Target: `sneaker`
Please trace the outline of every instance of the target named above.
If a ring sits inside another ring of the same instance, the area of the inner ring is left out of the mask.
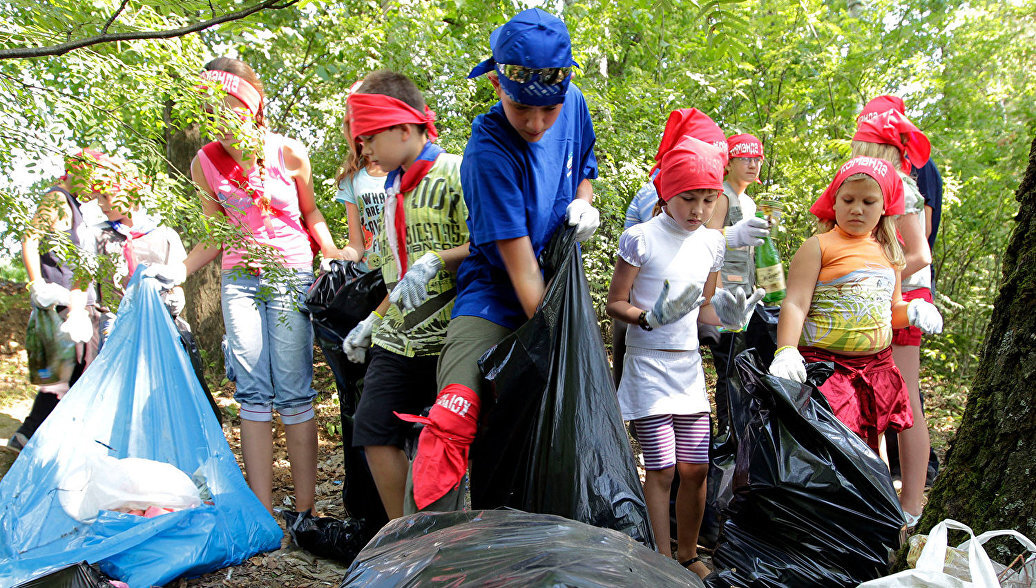
[[[916,527],[921,515],[915,515],[908,513],[910,512],[903,511],[904,516],[906,521],[906,526],[908,533],[912,532]]]
[[[8,450],[18,455],[28,442],[28,439],[22,434],[16,432],[9,440],[6,446]]]

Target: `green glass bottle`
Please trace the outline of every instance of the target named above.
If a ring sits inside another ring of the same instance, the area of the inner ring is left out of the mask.
[[[780,305],[786,295],[786,285],[784,271],[780,255],[768,235],[762,245],[755,247],[756,287],[763,288],[766,292],[762,300],[765,305],[772,306]],[[764,218],[763,212],[757,212],[756,217]]]

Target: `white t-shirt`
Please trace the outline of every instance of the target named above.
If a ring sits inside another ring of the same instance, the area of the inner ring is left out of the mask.
[[[379,177],[371,176],[365,168],[359,171],[350,179],[344,179],[339,183],[336,200],[343,203],[353,203],[359,208],[361,226],[364,233],[363,241],[365,250],[368,255],[378,252],[377,236],[381,228],[382,213],[386,197],[384,176]]]
[[[675,297],[682,293],[693,282],[703,289],[710,273],[719,270],[724,260],[725,239],[720,231],[701,226],[694,231],[686,231],[664,211],[650,220],[625,230],[619,239],[619,255],[629,264],[640,268],[631,288],[631,303],[638,308],[649,310],[653,307],[662,290],[665,279],[670,283],[669,297]],[[628,347],[662,350],[681,350],[692,351],[698,348],[697,324],[698,309],[695,309],[676,322],[647,331],[634,325],[627,330],[626,343]]]

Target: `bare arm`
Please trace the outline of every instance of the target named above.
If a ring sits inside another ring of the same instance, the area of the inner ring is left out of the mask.
[[[721,197],[717,198],[712,215],[705,225],[708,228],[722,231],[724,226],[724,222],[726,218],[729,206],[729,198],[726,194],[726,192],[721,192]]]
[[[587,179],[583,179],[576,189],[576,199],[582,199],[589,203],[592,203],[594,194],[591,182]]]
[[[907,311],[909,304],[908,302],[903,301],[901,291],[901,272],[896,269],[896,280],[892,303],[892,318],[891,322],[893,328],[904,328],[910,325]]]
[[[698,322],[716,326],[721,326],[722,322],[716,313],[711,301],[716,289],[719,275],[719,271],[710,273],[704,288],[703,295],[706,301],[699,310]]]
[[[495,241],[513,287],[525,314],[529,319],[533,316],[544,295],[545,285],[541,271],[528,236]]]
[[[467,242],[460,246],[437,252],[443,260],[445,269],[455,273],[461,263],[469,254],[470,243]]]
[[[909,276],[931,264],[931,253],[921,225],[919,217],[915,214],[906,214],[898,217],[896,221],[897,229],[904,242],[903,250],[906,264],[902,271],[903,275]]]
[[[348,244],[341,250],[343,259],[357,262],[361,260],[366,252],[363,227],[360,218],[360,210],[356,203],[345,202],[348,222]]]
[[[194,182],[200,189],[199,195],[203,212],[208,217],[217,217],[225,213],[214,191],[209,185],[203,171],[197,155],[191,163],[191,175]],[[219,254],[222,249],[221,245],[208,245],[203,241],[194,246],[184,261],[186,272],[188,276],[202,267],[213,261]]]
[[[934,213],[934,209],[930,206],[926,205],[924,206],[925,216],[925,236],[926,240],[931,237],[932,232],[933,228],[933,221],[932,216]]]
[[[296,184],[300,211],[310,234],[316,242],[325,258],[339,258],[343,255],[335,245],[326,221],[316,205],[312,178],[310,161],[304,147],[298,141],[289,140],[284,143],[283,150],[285,165]]]
[[[609,316],[627,323],[635,325],[639,323],[639,317],[645,309],[640,309],[629,302],[631,288],[640,268],[630,264],[620,257],[616,257],[616,265],[608,294],[606,312]]]
[[[777,346],[798,346],[804,322],[810,308],[814,291],[821,267],[821,253],[818,240],[814,237],[806,241],[793,256],[789,270],[787,282],[787,294],[782,304],[777,331]]]
[[[71,227],[71,211],[63,194],[57,191],[52,191],[44,195],[33,217],[22,241],[22,258],[26,269],[29,282],[34,282],[42,278],[39,256],[40,237],[45,233],[66,230]]]

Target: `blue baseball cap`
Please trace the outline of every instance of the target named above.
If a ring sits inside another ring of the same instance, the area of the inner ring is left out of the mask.
[[[469,73],[468,78],[474,78],[494,70],[498,72],[498,78],[505,93],[517,103],[536,106],[557,104],[563,102],[571,77],[567,69],[580,66],[572,57],[570,36],[565,23],[560,19],[538,8],[533,8],[521,12],[493,32],[490,37],[492,57],[480,63]],[[516,72],[507,76],[504,71]]]

